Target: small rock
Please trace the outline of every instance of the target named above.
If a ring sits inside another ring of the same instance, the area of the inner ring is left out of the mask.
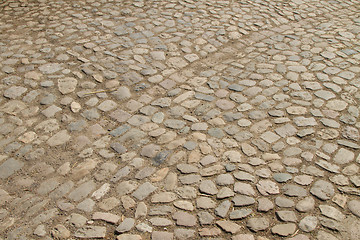
[[[196,217],[186,212],[181,211],[177,211],[177,212],[173,214],[173,218],[178,222],[175,223],[179,226],[189,226],[187,227],[195,226],[197,221],[196,222]]]
[[[299,223],[299,228],[304,231],[306,232],[310,232],[316,229],[318,222],[317,217],[313,216],[305,216]]]
[[[117,232],[122,233],[130,231],[134,226],[135,222],[135,219],[131,218],[125,218],[122,222],[116,229]]]
[[[269,180],[260,180],[256,185],[256,186],[258,190],[261,194],[266,196],[270,194],[278,194],[280,193],[280,189],[279,188],[276,184],[276,183]]]
[[[332,184],[326,181],[322,180],[317,180],[313,185],[310,190],[311,193],[315,196],[322,200],[328,200],[336,193]]]
[[[360,217],[360,201],[356,200],[352,200],[348,202],[348,207],[351,212],[358,217]]]
[[[224,220],[219,220],[221,221],[217,221],[216,224],[221,227],[224,231],[229,232],[232,234],[234,234],[241,230],[239,229],[241,228],[240,225],[237,224],[233,222]]]
[[[173,240],[174,234],[169,232],[166,232],[154,231],[151,236],[151,239],[154,240]]]
[[[200,192],[207,193],[205,194],[213,195],[218,193],[218,190],[216,186],[213,181],[209,180],[205,180],[200,183],[199,188]]]
[[[75,232],[74,236],[80,238],[104,238],[106,235],[106,227],[98,226],[86,226],[84,227],[79,229]]]
[[[263,212],[267,212],[275,207],[274,206],[274,205],[272,201],[271,201],[267,198],[259,198],[258,201],[258,211]]]
[[[345,215],[342,213],[337,209],[331,206],[327,205],[319,205],[320,210],[322,214],[323,215],[327,217],[331,218],[338,221],[343,221],[345,219]]]
[[[71,137],[66,130],[61,130],[50,138],[49,138],[47,142],[51,147],[64,144],[65,143],[70,140]]]
[[[111,223],[116,224],[120,219],[121,218],[117,215],[109,213],[101,212],[95,212],[92,217],[93,220],[101,220]]]
[[[42,224],[40,225],[38,225],[34,231],[33,234],[38,236],[41,237],[45,236],[47,233],[44,225]]]
[[[314,201],[313,197],[307,197],[299,201],[296,205],[296,209],[301,212],[308,212],[314,209],[315,205],[315,199]]]
[[[355,156],[354,152],[348,150],[343,148],[341,148],[337,153],[333,159],[335,163],[342,164],[346,164],[352,161],[354,161],[353,160]]]
[[[68,94],[72,92],[76,89],[77,84],[77,80],[76,79],[71,77],[66,77],[68,78],[59,79],[58,82],[58,86],[59,90],[63,95]]]
[[[156,187],[154,187],[151,183],[147,182],[143,184],[131,195],[133,196],[139,200],[143,200],[144,199],[158,188]]]
[[[281,236],[288,236],[294,233],[296,229],[296,224],[290,223],[288,224],[279,224],[274,226],[271,230],[273,234],[277,234]]]
[[[140,240],[144,239],[139,235],[131,234],[120,234],[122,235],[118,235],[116,239],[119,240]]]
[[[54,228],[51,232],[51,236],[56,239],[68,239],[70,236],[70,231],[64,226],[60,224],[59,224],[54,227]]]
[[[266,230],[270,225],[269,220],[267,218],[263,218],[263,217],[261,218],[250,218],[247,222],[247,227],[251,230],[255,232]]]
[[[70,106],[71,111],[75,113],[79,112],[81,109],[81,105],[80,104],[76,102],[72,102]]]

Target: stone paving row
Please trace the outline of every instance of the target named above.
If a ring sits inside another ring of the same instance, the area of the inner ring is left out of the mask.
[[[359,111],[360,91],[360,1],[307,1],[303,0],[281,1],[119,1],[94,0],[80,1],[17,1],[3,1],[0,6],[0,239],[110,239],[127,240],[150,239],[213,239],[258,240],[274,239],[307,240],[360,239]]]

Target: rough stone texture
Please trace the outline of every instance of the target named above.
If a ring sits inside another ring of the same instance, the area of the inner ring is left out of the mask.
[[[266,230],[270,225],[269,220],[266,218],[251,218],[247,220],[247,225],[252,231],[256,232]]]
[[[10,177],[13,174],[17,171],[21,169],[24,165],[24,163],[18,160],[11,158],[7,160],[0,165],[0,178],[3,179]]]
[[[311,193],[315,196],[322,200],[327,200],[331,198],[334,194],[334,188],[332,184],[326,181],[322,180],[317,180],[313,185],[310,190]]]
[[[356,200],[353,200],[348,202],[348,207],[351,212],[355,215],[359,217],[360,217],[360,201]]]
[[[106,227],[96,226],[87,226],[77,230],[74,235],[76,237],[85,239],[98,238],[104,238],[106,234]]]
[[[0,2],[0,199],[0,239],[70,239],[74,238],[139,239],[233,239],[260,240],[281,238],[294,240],[325,239],[359,239],[359,208],[360,184],[359,105],[360,95],[359,0],[318,1],[314,0],[268,1],[191,1],[106,1],[84,0],[74,1],[30,0]]]

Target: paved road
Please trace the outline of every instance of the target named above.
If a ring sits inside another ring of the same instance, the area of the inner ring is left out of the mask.
[[[0,2],[0,239],[111,239],[126,240],[215,239],[250,240],[282,239],[295,240],[340,240],[360,239],[360,145],[359,141],[360,63],[360,2],[356,0],[226,1],[203,0],[165,1],[89,0],[83,1],[28,0],[12,1]]]

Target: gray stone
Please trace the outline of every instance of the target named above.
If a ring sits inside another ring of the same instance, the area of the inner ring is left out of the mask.
[[[173,240],[174,234],[169,232],[166,232],[154,231],[151,236],[151,239],[154,240]]]
[[[286,173],[277,173],[273,174],[273,177],[277,182],[282,183],[286,182],[292,179],[292,176],[290,174]]]
[[[116,182],[120,180],[120,179],[125,177],[129,174],[131,170],[129,166],[126,166],[122,168],[112,177],[111,181],[114,182]]]
[[[156,100],[151,103],[151,105],[156,106],[158,106],[162,108],[169,107],[171,104],[171,98],[160,98]]]
[[[281,236],[287,236],[291,235],[295,232],[296,228],[296,225],[293,223],[289,223],[287,224],[279,224],[274,226],[271,230],[273,234],[277,234]]]
[[[85,227],[78,229],[74,234],[75,237],[79,238],[83,238],[87,239],[92,238],[104,238],[106,235],[106,227],[98,226],[85,226]]]
[[[339,240],[338,238],[331,234],[327,232],[320,230],[317,235],[317,239],[320,240]]]
[[[232,200],[234,204],[234,206],[246,206],[250,205],[255,204],[255,199],[251,197],[243,195],[236,195]]]
[[[241,226],[231,221],[223,220],[219,220],[221,221],[217,221],[216,224],[226,232],[228,232],[232,234],[234,234],[240,231]]]
[[[268,219],[264,217],[260,217],[262,218],[252,218],[248,219],[247,223],[247,227],[251,230],[255,232],[266,230],[270,225],[270,223]]]
[[[285,195],[289,196],[298,197],[303,197],[307,196],[307,191],[303,188],[299,186],[292,184],[285,184],[282,189]]]
[[[27,88],[26,88],[19,86],[13,86],[9,88],[4,91],[4,97],[11,99],[15,99],[19,97],[27,91]]]
[[[313,197],[307,197],[299,201],[296,205],[296,209],[301,212],[308,212],[313,210],[315,206],[315,199],[314,201]]]
[[[274,204],[273,202],[266,198],[259,198],[258,201],[258,206],[257,210],[261,212],[267,212],[272,209],[274,208]]]
[[[117,232],[122,233],[130,231],[134,226],[135,222],[135,219],[131,218],[125,218],[116,229]]]
[[[290,199],[283,197],[280,196],[275,199],[275,203],[278,207],[289,208],[293,207],[295,205],[294,201],[293,201]]]
[[[80,185],[75,189],[71,192],[70,193],[68,197],[73,200],[75,201],[79,201],[82,199],[83,199],[89,195],[96,187],[96,185],[93,180],[92,180],[85,182]]]
[[[52,147],[64,144],[69,141],[71,137],[66,130],[62,130],[60,131],[47,140],[48,145]]]
[[[254,196],[256,195],[255,191],[251,185],[246,183],[240,182],[236,182],[234,186],[234,191],[241,194],[250,196]]]
[[[276,211],[276,215],[280,218],[279,219],[285,222],[297,222],[297,218],[295,212],[293,211]]]
[[[245,218],[252,214],[253,211],[251,209],[243,208],[245,209],[236,210],[232,211],[229,216],[231,220],[237,220]]]
[[[205,225],[212,224],[212,223],[214,219],[214,217],[209,213],[205,211],[201,212],[199,212],[198,215],[199,221],[201,225]]]
[[[217,194],[218,192],[218,190],[216,186],[213,181],[209,180],[205,180],[200,183],[199,188],[200,192],[205,193],[211,195]]]
[[[327,217],[331,218],[338,221],[343,221],[345,219],[345,215],[343,214],[337,209],[331,206],[327,205],[319,205],[320,210],[322,215],[326,216]]]
[[[346,164],[354,160],[355,154],[353,152],[343,148],[341,148],[337,153],[333,159],[335,163],[340,164]]]
[[[76,207],[76,208],[85,212],[92,212],[93,210],[94,205],[95,207],[95,202],[91,199],[90,198],[86,198],[86,199],[79,203]]]
[[[185,127],[186,123],[184,121],[180,120],[172,119],[167,119],[169,120],[165,120],[164,125],[169,128],[176,129],[183,129],[181,128]]]
[[[172,152],[173,151],[167,150],[163,151],[162,151],[156,154],[156,156],[152,159],[153,161],[153,165],[158,166],[162,164],[168,157]]]
[[[304,231],[306,232],[310,232],[315,230],[318,224],[318,222],[317,217],[313,216],[305,216],[299,223],[299,228]]]
[[[0,178],[3,179],[10,177],[13,174],[21,169],[24,165],[24,163],[18,160],[16,160],[12,158],[11,158],[7,160],[0,165]]]
[[[139,200],[143,200],[144,199],[157,189],[157,187],[153,186],[151,183],[147,182],[146,182],[139,186],[139,188],[134,192],[133,192],[132,196],[133,196]]]
[[[107,112],[112,110],[116,108],[117,106],[117,105],[114,101],[110,100],[105,100],[105,101],[100,104],[99,103],[98,109],[104,112]]]
[[[155,226],[161,226],[161,227],[173,225],[173,222],[170,220],[166,218],[158,217],[154,217],[149,220],[152,225]]]
[[[234,179],[231,174],[220,174],[216,179],[216,184],[222,186],[226,185],[230,185],[234,184]]]
[[[197,221],[195,216],[186,212],[180,211],[178,211],[173,214],[173,218],[176,220],[176,224],[179,226],[184,226],[191,227],[196,225]]]
[[[356,200],[352,200],[348,202],[348,207],[351,212],[358,217],[360,217],[360,201]]]
[[[194,239],[196,232],[195,230],[180,228],[178,228],[174,230],[174,234],[177,239]]]
[[[52,191],[60,184],[59,179],[55,177],[56,178],[51,178],[42,182],[37,190],[37,193],[43,195],[44,195]]]
[[[56,239],[67,239],[69,238],[71,233],[70,232],[64,225],[60,224],[56,225],[51,231],[51,236]]]
[[[62,64],[54,63],[46,63],[48,64],[41,65],[39,68],[40,71],[45,74],[52,74],[59,71],[64,68],[60,65]]]
[[[154,144],[151,144],[144,146],[142,149],[140,154],[143,156],[151,158],[155,157],[161,149],[160,150],[160,146]]]
[[[269,180],[260,180],[256,185],[257,188],[259,192],[263,195],[276,194],[280,193],[279,188],[275,183]]]
[[[66,94],[68,94],[74,91],[75,91],[77,85],[77,81],[76,79],[71,77],[66,77],[68,78],[59,79],[58,82],[58,87],[60,92],[65,95]]]
[[[121,86],[123,87],[119,87],[116,91],[112,92],[112,96],[113,94],[115,98],[121,101],[121,100],[125,100],[131,97],[131,93],[130,91],[127,87]]]
[[[322,200],[327,200],[331,198],[335,193],[334,188],[332,184],[326,181],[322,180],[317,180],[313,185],[310,190],[311,193],[315,196]]]
[[[220,217],[223,218],[225,218],[227,214],[230,209],[231,205],[231,202],[228,200],[226,200],[219,204],[220,205],[216,208],[215,209],[215,214]]]

